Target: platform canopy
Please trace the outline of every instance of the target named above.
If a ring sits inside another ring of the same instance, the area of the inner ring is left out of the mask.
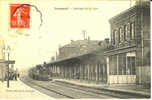
[[[104,63],[105,62],[103,58],[104,58],[104,50],[102,49],[98,49],[98,50],[91,52],[90,52],[83,54],[75,56],[73,56],[65,58],[59,59],[55,61],[48,63],[46,64],[49,65],[60,65],[73,64],[78,63],[76,64],[82,63],[80,64],[87,63],[98,63],[96,62]]]

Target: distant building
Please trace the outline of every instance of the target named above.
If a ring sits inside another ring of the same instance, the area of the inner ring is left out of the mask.
[[[107,82],[111,84],[114,83],[150,83],[150,1],[146,2],[138,1],[140,2],[136,2],[136,5],[124,11],[110,19],[111,31],[111,44],[105,52],[105,54],[107,62],[107,72],[108,80]]]
[[[74,41],[72,40],[70,44],[65,45],[59,48],[59,53],[57,59],[60,59],[72,57],[82,55],[88,53],[97,49],[100,47],[98,44],[100,41],[94,40],[88,40],[84,39],[86,40],[78,40]]]
[[[6,73],[6,65],[4,64],[5,58],[5,52],[4,54],[2,47],[3,49],[5,44],[4,43],[4,38],[3,40],[2,36],[0,36],[0,80],[2,80],[3,81],[5,77]]]

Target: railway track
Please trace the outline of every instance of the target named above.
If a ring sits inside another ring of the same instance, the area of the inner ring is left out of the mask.
[[[110,97],[118,98],[122,99],[133,98],[147,98],[149,97],[145,97],[138,95],[134,95],[122,93],[119,92],[118,94],[118,92],[110,91],[103,89],[96,89],[91,87],[87,87],[78,85],[70,84],[72,83],[60,82],[56,81],[55,84],[62,85],[66,87],[67,85],[69,88],[73,88],[88,92],[94,93],[100,95],[106,95]]]
[[[72,95],[72,97],[75,98],[113,98],[115,97],[110,97],[106,95],[102,95],[104,94],[100,95],[98,94],[93,92],[81,89],[77,88],[75,88],[67,86],[54,83],[52,83],[50,87],[49,85],[48,87],[53,88],[53,87],[57,87],[56,91],[57,89],[57,91],[64,90],[63,94],[65,92],[67,92],[69,95],[68,91],[70,91],[70,97]],[[75,94],[73,95],[71,94]]]
[[[40,91],[40,92],[43,92],[45,90],[48,92],[49,91],[49,93],[50,93],[55,96],[54,97],[56,97],[56,98],[70,98],[70,99],[74,99],[74,98],[68,95],[62,94],[59,92],[53,89],[51,89],[47,87],[34,82],[33,80],[25,78],[24,79],[22,78],[21,80],[22,80],[24,83],[32,87],[32,88],[34,88]],[[52,96],[48,94],[47,95]],[[43,90],[41,91],[41,90]],[[52,93],[53,93],[53,94]],[[54,95],[55,94],[55,95]]]
[[[123,99],[128,98],[141,98],[140,96],[136,96],[128,94],[118,93],[107,91],[97,89],[81,86],[75,85],[68,83],[61,82],[57,81],[47,82],[39,81],[35,81],[27,77],[25,77],[21,80],[25,83],[30,86],[38,86],[33,88],[35,88],[39,90],[47,91],[49,92],[48,95],[55,98],[68,98],[72,99],[89,98],[118,98],[122,99],[123,97]]]

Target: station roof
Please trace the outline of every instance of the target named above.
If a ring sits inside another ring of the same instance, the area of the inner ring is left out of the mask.
[[[71,62],[71,63],[75,62],[76,63],[81,62],[79,61],[85,59],[85,57],[94,56],[98,56],[96,55],[100,56],[104,56],[104,48],[102,47],[99,48],[96,49],[96,50],[89,52],[78,55],[73,56],[60,59],[59,59],[55,61],[53,61],[49,63],[46,64],[50,65],[63,64],[65,64]],[[100,59],[103,60],[104,60],[105,59]],[[104,62],[105,61],[103,61],[103,62]]]

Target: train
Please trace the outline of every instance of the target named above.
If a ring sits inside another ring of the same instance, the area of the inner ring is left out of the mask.
[[[50,77],[51,77],[49,73],[48,72],[47,68],[46,68],[42,65],[36,65],[36,67],[33,67],[29,69],[28,73],[29,77],[35,80],[43,81],[47,81],[51,80]]]

